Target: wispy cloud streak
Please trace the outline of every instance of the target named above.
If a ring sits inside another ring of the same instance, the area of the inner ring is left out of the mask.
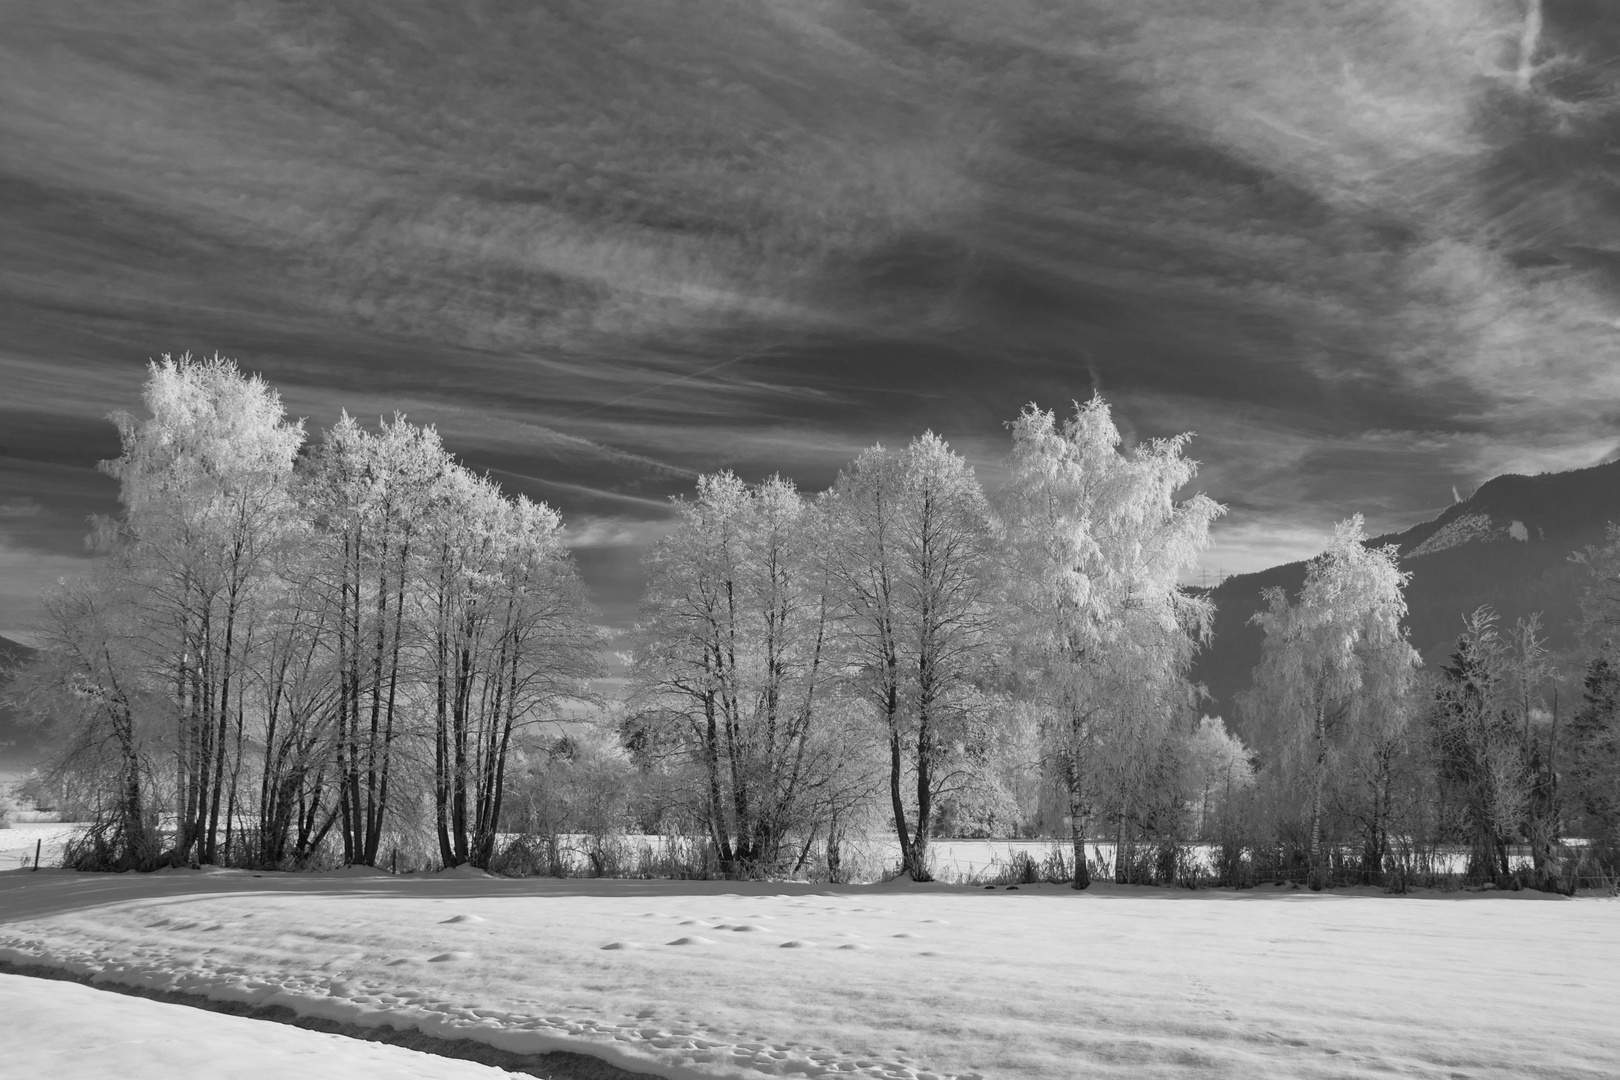
[[[1585,465],[1615,451],[1620,391],[1620,212],[1609,150],[1620,130],[1620,17],[1600,5],[1509,0],[1335,0],[1286,6],[1254,0],[820,2],[705,0],[673,9],[626,0],[517,6],[474,0],[131,7],[25,0],[0,17],[0,315],[9,332],[0,354],[0,504],[43,507],[13,541],[25,553],[76,552],[85,514],[110,507],[110,488],[89,466],[116,451],[103,414],[131,404],[149,355],[222,350],[273,380],[317,427],[342,409],[434,423],[468,462],[567,512],[604,609],[629,619],[636,553],[698,471],[785,472],[816,488],[861,445],[942,430],[994,480],[1008,418],[1028,399],[1055,406],[1100,388],[1141,436],[1196,429],[1205,487],[1235,508],[1222,525],[1229,562],[1267,557],[1266,529],[1292,550],[1355,509],[1379,527],[1403,525],[1495,471]]]

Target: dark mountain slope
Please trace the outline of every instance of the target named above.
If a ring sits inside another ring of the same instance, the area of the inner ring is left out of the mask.
[[[1539,611],[1554,647],[1574,645],[1579,601],[1586,584],[1586,571],[1568,560],[1572,551],[1604,541],[1607,523],[1620,519],[1620,461],[1580,470],[1534,476],[1506,474],[1486,482],[1470,498],[1405,531],[1372,538],[1371,545],[1398,545],[1403,568],[1413,574],[1407,593],[1410,637],[1428,665],[1443,661],[1454,644],[1464,614],[1483,604],[1491,605],[1509,626],[1517,618]],[[1262,605],[1261,590],[1279,585],[1294,595],[1304,582],[1305,562],[1292,562],[1255,573],[1230,577],[1211,592],[1217,606],[1214,645],[1199,658],[1193,676],[1205,683],[1214,699],[1205,708],[1236,719],[1235,695],[1247,688],[1260,652],[1262,632],[1248,621]]]
[[[30,759],[37,748],[33,731],[20,728],[14,708],[5,703],[12,672],[33,657],[37,651],[28,646],[0,635],[0,764],[12,763]]]

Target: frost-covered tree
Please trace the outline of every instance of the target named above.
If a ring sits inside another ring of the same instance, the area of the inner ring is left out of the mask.
[[[154,869],[160,853],[157,828],[160,798],[154,770],[165,711],[148,676],[142,641],[144,615],[127,575],[103,564],[84,578],[60,581],[43,595],[42,646],[9,689],[28,715],[51,731],[54,752],[42,770],[60,785],[87,791],[93,797],[95,820],[84,836],[74,842],[71,862],[85,869]]]
[[[1265,635],[1251,690],[1242,700],[1246,713],[1269,725],[1283,761],[1292,765],[1305,784],[1311,887],[1319,889],[1328,882],[1327,858],[1323,843],[1324,794],[1335,744],[1360,733],[1403,702],[1420,661],[1400,624],[1406,613],[1404,587],[1410,576],[1400,571],[1395,547],[1368,548],[1360,514],[1338,525],[1329,548],[1309,564],[1303,589],[1292,602],[1281,588],[1266,590],[1267,608],[1253,616]]]
[[[345,415],[310,456],[299,458],[304,430],[284,416],[277,393],[224,358],[155,362],[144,389],[145,417],[115,414],[124,452],[102,467],[119,482],[120,515],[97,526],[103,557],[92,585],[59,589],[47,606],[53,620],[39,689],[82,738],[74,760],[97,763],[109,816],[94,863],[126,866],[147,861],[151,816],[167,800],[177,820],[170,860],[282,866],[316,859],[335,828],[347,862],[373,863],[396,809],[436,808],[444,862],[489,864],[499,829],[505,773],[516,735],[529,724],[555,716],[560,699],[585,694],[585,681],[597,672],[598,638],[554,510],[504,493],[452,461],[433,432],[396,419],[368,432]],[[155,716],[169,729],[161,739],[135,721]],[[155,783],[148,763],[162,756],[174,762]],[[430,754],[400,755],[403,745],[431,747]]]
[[[431,707],[433,716],[435,826],[443,864],[487,867],[494,855],[514,734],[524,727],[553,717],[560,701],[588,697],[587,680],[599,674],[599,635],[590,622],[582,584],[562,540],[560,516],[552,509],[520,497],[508,500],[494,483],[453,465],[434,488],[422,536],[425,587],[420,598]]]
[[[335,741],[340,831],[347,862],[375,866],[388,809],[407,643],[411,634],[410,601],[421,587],[425,564],[422,534],[453,464],[434,430],[410,425],[399,415],[372,434],[345,414],[323,437],[304,474],[303,497],[314,528],[317,590],[309,599],[324,608],[338,681]]]
[[[1221,811],[1256,784],[1256,775],[1251,754],[1236,735],[1228,731],[1221,717],[1203,716],[1190,740],[1188,757],[1190,789],[1194,806],[1195,833],[1204,838]]]
[[[261,757],[258,799],[258,828],[253,836],[256,863],[261,866],[306,865],[337,822],[336,762],[341,718],[339,655],[334,646],[341,612],[325,586],[318,542],[290,549],[280,566],[281,590],[264,615],[255,684]]]
[[[1089,885],[1085,840],[1106,795],[1120,827],[1148,790],[1176,716],[1191,716],[1197,694],[1186,677],[1198,641],[1208,630],[1212,608],[1177,584],[1208,542],[1210,524],[1224,509],[1201,493],[1178,503],[1176,493],[1196,476],[1197,465],[1182,454],[1190,436],[1150,440],[1125,451],[1107,403],[1095,396],[1060,425],[1053,413],[1029,405],[1012,424],[1013,443],[1007,492],[1001,504],[1009,599],[1016,614],[1015,639],[1035,690],[1050,714],[1048,741],[1067,790],[1078,889]]]
[[[791,483],[776,476],[754,487],[727,472],[700,477],[695,500],[677,500],[677,525],[645,558],[648,586],[632,666],[634,725],[644,741],[693,768],[698,776],[700,813],[727,875],[762,873],[779,864],[788,834],[808,828],[812,796],[829,781],[829,748],[819,736],[832,673],[827,659],[828,603],[822,550],[826,537],[819,510],[802,499]]]
[[[582,837],[581,851],[593,876],[601,876],[611,863],[613,839],[625,833],[631,821],[637,785],[635,766],[623,747],[602,728],[589,724],[577,724],[544,746],[527,754],[509,784],[507,815],[510,827],[540,841],[537,850],[559,874],[568,869],[567,837]]]
[[[149,623],[148,663],[161,669],[173,701],[177,727],[176,780],[179,802],[175,858],[214,861],[222,821],[231,828],[227,790],[234,792],[244,734],[242,729],[257,602],[273,581],[273,566],[297,519],[290,485],[294,461],[304,437],[302,424],[286,419],[278,395],[260,377],[243,375],[232,361],[217,356],[199,361],[188,356],[152,363],[143,393],[148,416],[113,415],[122,441],[122,456],[101,466],[118,484],[122,514],[103,531],[139,590]]]
[[[905,871],[915,880],[930,880],[928,845],[941,799],[953,795],[960,801],[980,797],[991,774],[995,740],[985,694],[988,663],[998,645],[997,603],[998,571],[989,505],[971,467],[939,437],[929,432],[899,451],[872,446],[841,473],[825,501],[829,525],[828,560],[837,603],[844,660],[857,693],[875,709],[888,743],[890,804]]]

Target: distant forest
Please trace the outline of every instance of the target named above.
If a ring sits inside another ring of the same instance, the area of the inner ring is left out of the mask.
[[[186,357],[152,364],[140,415],[116,414],[123,453],[101,467],[119,483],[120,513],[95,524],[96,570],[47,594],[39,649],[12,672],[6,702],[48,750],[24,795],[93,822],[67,849],[68,866],[115,870],[210,864],[270,869],[475,867],[508,874],[577,872],[559,854],[566,837],[584,837],[590,873],[622,872],[622,840],[645,835],[667,838],[634,872],[845,880],[849,840],[887,834],[899,845],[894,872],[929,881],[936,837],[1062,837],[1067,854],[1023,871],[1085,887],[1098,875],[1139,884],[1465,885],[1572,892],[1620,877],[1620,531],[1567,557],[1585,578],[1580,645],[1555,651],[1536,615],[1501,620],[1488,606],[1456,614],[1461,632],[1444,663],[1423,664],[1406,631],[1408,573],[1396,546],[1368,541],[1359,516],[1344,522],[1295,587],[1271,586],[1244,614],[1259,649],[1229,729],[1194,676],[1221,592],[1184,587],[1224,508],[1203,495],[1177,499],[1197,474],[1183,436],[1126,445],[1100,396],[1061,416],[1032,405],[1011,421],[1005,486],[986,493],[969,465],[935,434],[862,452],[818,495],[778,475],[751,485],[728,471],[701,477],[647,557],[640,620],[627,636],[598,626],[570,554],[561,515],[461,466],[432,429],[396,417],[371,429],[346,416],[315,438],[286,416],[275,390],[226,359]]]

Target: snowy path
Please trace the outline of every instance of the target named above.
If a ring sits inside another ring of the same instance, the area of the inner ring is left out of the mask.
[[[211,1080],[263,1080],[268,1077],[297,1077],[301,1080],[355,1080],[358,1076],[399,1080],[509,1080],[509,1073],[489,1066],[278,1024],[219,1014],[97,990],[77,984],[0,974],[0,1010],[9,1036],[2,1056],[5,1076],[77,1080],[169,1080],[207,1077]]]
[[[48,871],[0,874],[0,960],[46,964],[106,981],[187,992],[227,1001],[282,1004],[306,1016],[475,1039],[522,1054],[574,1049],[667,1077],[851,1076],[905,1080],[951,1077],[1344,1077],[1381,1075],[1488,1078],[1620,1076],[1620,901],[1517,896],[1417,899],[1293,892],[1195,893],[1099,888],[1083,895],[1055,886],[1008,892],[900,885],[839,888],[714,883],[253,875],[236,872],[95,876]]]

